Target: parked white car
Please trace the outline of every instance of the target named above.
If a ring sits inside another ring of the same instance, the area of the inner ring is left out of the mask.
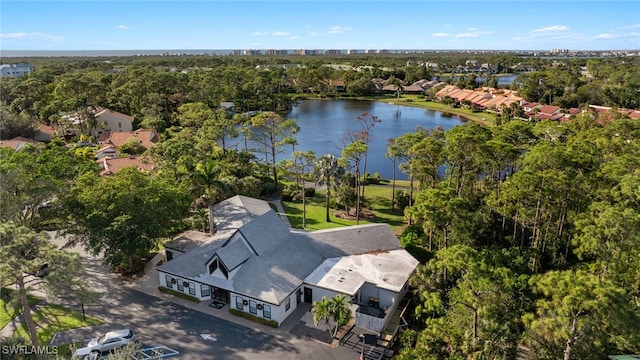
[[[75,351],[75,356],[79,358],[88,359],[94,359],[99,358],[101,354],[117,349],[126,345],[137,341],[135,333],[129,329],[122,329],[124,330],[111,331],[100,337],[90,339],[86,346]]]

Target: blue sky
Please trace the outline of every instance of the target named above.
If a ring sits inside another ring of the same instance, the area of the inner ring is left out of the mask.
[[[546,50],[556,48],[575,50],[625,50],[640,49],[640,1],[502,1],[392,1],[388,0],[332,1],[149,1],[13,1],[1,0],[0,5],[0,50],[124,50],[203,49],[440,49],[530,50]]]

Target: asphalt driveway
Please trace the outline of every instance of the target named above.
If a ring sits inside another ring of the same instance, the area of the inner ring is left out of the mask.
[[[57,335],[52,345],[82,340],[98,336],[109,330],[124,328],[134,329],[144,346],[165,346],[180,352],[172,358],[188,359],[246,359],[285,360],[289,359],[322,360],[351,360],[359,358],[359,352],[343,346],[333,346],[317,341],[305,336],[297,336],[289,332],[275,331],[262,331],[257,327],[245,326],[214,316],[132,289],[125,281],[110,273],[101,264],[100,259],[82,253],[85,272],[83,278],[95,290],[102,292],[102,298],[96,303],[85,305],[86,313],[105,321],[102,325],[64,331]],[[63,305],[80,311],[80,304],[72,297],[60,299]],[[223,308],[215,311],[227,311]]]

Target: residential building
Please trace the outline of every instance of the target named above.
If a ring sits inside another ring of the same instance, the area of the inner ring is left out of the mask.
[[[134,167],[142,171],[148,172],[152,171],[154,167],[153,163],[146,158],[141,155],[130,155],[132,156],[120,157],[115,157],[113,158],[105,157],[96,161],[100,165],[102,169],[99,176],[105,176],[112,175],[116,173],[122,169],[128,167]]]
[[[383,330],[408,289],[407,281],[418,264],[417,260],[403,249],[388,224],[372,224],[309,232],[288,228],[265,201],[243,196],[234,196],[214,206],[217,233],[211,235],[198,231],[186,231],[165,245],[167,262],[157,268],[161,286],[196,297],[201,300],[211,300],[228,304],[231,308],[281,324],[303,302],[310,303],[340,294],[345,295],[352,301],[351,309],[357,326],[379,332]]]
[[[119,112],[104,108],[99,108],[95,114],[95,119],[98,126],[95,136],[98,137],[104,132],[129,132],[133,130],[133,117]]]
[[[0,147],[7,147],[17,151],[22,149],[26,146],[44,146],[44,143],[31,139],[19,136],[8,140],[0,140]]]
[[[33,67],[31,65],[23,63],[18,64],[0,64],[0,78],[5,77],[21,77],[33,71]]]

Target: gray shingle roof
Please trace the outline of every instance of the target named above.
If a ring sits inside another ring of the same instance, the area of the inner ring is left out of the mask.
[[[279,304],[299,287],[308,276],[319,285],[322,281],[322,271],[315,270],[324,263],[341,262],[340,258],[349,257],[353,255],[387,253],[392,250],[401,250],[400,244],[388,224],[373,224],[310,232],[290,230],[265,201],[239,196],[235,196],[216,205],[216,212],[219,232],[213,237],[204,236],[199,239],[204,242],[199,246],[193,245],[190,251],[158,267],[160,271],[195,280],[274,304]],[[206,264],[215,254],[232,271],[237,268],[230,279],[209,275]],[[358,271],[366,272],[372,270],[377,273],[381,271],[381,267],[389,266],[390,262],[386,261],[375,268],[358,267]],[[343,264],[358,263],[357,257],[353,259]],[[367,256],[365,264],[372,264],[371,258]],[[396,256],[396,260],[404,258],[404,254]],[[377,259],[387,259],[388,254]],[[368,279],[368,276],[362,276],[358,279]],[[331,273],[329,268],[324,273]],[[191,239],[198,237],[192,234]]]

